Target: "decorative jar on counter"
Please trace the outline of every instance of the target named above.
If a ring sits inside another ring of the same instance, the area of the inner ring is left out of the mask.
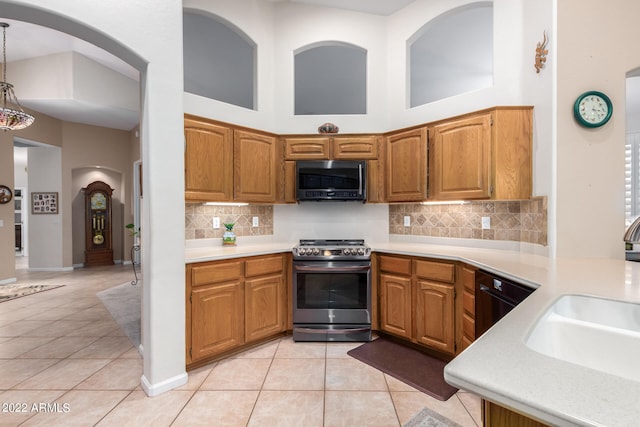
[[[223,246],[235,246],[236,244],[236,236],[234,232],[233,231],[233,227],[236,223],[224,223],[224,225],[226,229],[223,234]]]

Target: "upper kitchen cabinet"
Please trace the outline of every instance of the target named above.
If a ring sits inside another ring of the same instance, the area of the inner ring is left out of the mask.
[[[502,200],[530,198],[532,189],[532,107],[499,107],[494,109],[468,115],[462,118],[441,122],[429,129],[429,200],[439,200],[496,199]]]
[[[386,138],[386,198],[388,202],[402,202],[421,201],[426,199],[427,177],[427,127],[422,127],[416,129],[389,134]]]
[[[231,166],[224,166],[233,164],[233,141],[231,128],[206,121],[193,116],[185,116],[184,132],[185,136],[185,199],[189,201],[229,201],[233,199],[233,170]]]
[[[281,179],[282,155],[277,143],[277,137],[267,133],[236,127],[194,116],[185,115],[185,200],[192,201],[276,203],[278,183]]]
[[[283,138],[285,157],[286,160],[326,160],[330,159],[330,137],[301,136],[299,137],[287,137]]]
[[[244,202],[275,203],[277,196],[278,169],[281,165],[278,154],[277,138],[271,135],[243,130],[234,130],[234,178],[235,200]]]
[[[374,135],[368,136],[337,136],[332,138],[332,148],[333,158],[339,160],[367,160],[378,159],[378,155],[379,137]]]

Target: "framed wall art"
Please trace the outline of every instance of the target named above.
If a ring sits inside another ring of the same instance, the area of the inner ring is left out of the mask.
[[[58,196],[58,192],[31,192],[31,210],[32,214],[59,214]]]

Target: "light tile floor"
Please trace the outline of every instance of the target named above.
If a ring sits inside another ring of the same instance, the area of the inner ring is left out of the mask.
[[[434,399],[346,355],[347,351],[360,344],[324,343],[294,343],[290,337],[281,338],[235,356],[189,372],[189,384],[153,398],[147,397],[139,386],[142,369],[142,358],[96,296],[97,292],[132,280],[131,266],[97,267],[59,273],[27,272],[25,258],[18,260],[18,281],[66,285],[60,288],[1,303],[0,310],[0,426],[239,426],[330,426],[401,426],[425,406],[466,427],[480,426],[480,399],[471,393],[459,392],[446,402]]]

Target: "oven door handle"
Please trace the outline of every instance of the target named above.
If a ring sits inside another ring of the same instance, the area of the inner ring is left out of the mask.
[[[293,328],[297,331],[314,334],[342,334],[358,332],[366,332],[372,329],[369,327],[354,328],[342,329],[322,329],[314,328],[297,327]]]
[[[489,296],[498,300],[508,305],[513,308],[516,307],[517,303],[500,295],[493,292],[492,292],[490,288],[484,285],[480,285],[480,291],[484,292],[489,295]]]
[[[370,271],[371,267],[369,265],[365,266],[356,266],[328,267],[324,267],[313,265],[294,265],[294,271],[301,271],[326,272],[336,273],[343,272],[349,272],[360,271],[365,272]]]

